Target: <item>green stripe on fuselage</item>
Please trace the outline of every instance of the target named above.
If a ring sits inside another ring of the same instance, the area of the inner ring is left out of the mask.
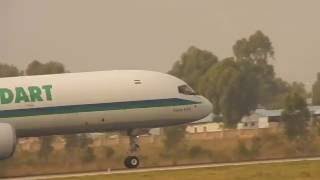
[[[71,105],[62,106],[48,107],[33,108],[25,109],[1,110],[0,111],[0,118],[10,118],[17,117],[34,116],[45,115],[64,114],[73,113],[90,112],[101,111],[120,110],[133,109],[146,108],[163,107],[176,106],[187,105],[198,104],[201,102],[196,102],[194,101],[176,98],[171,98],[169,99],[161,99],[151,100],[135,101],[119,102],[105,103],[93,104]]]

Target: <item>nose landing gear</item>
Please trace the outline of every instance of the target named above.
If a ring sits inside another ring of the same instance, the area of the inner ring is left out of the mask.
[[[125,158],[124,165],[128,168],[136,168],[138,167],[140,163],[139,159],[136,155],[138,152],[140,148],[138,138],[139,138],[138,135],[133,134],[132,131],[128,131],[129,139],[129,145],[130,145],[128,154],[130,155]]]
[[[124,163],[127,168],[136,168],[138,167],[140,162],[139,161],[138,157],[134,156],[129,156],[125,159]]]

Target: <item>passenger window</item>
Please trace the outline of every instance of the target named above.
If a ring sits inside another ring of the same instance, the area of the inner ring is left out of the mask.
[[[197,94],[192,88],[187,85],[182,85],[178,87],[178,89],[179,93],[187,95],[197,95]]]

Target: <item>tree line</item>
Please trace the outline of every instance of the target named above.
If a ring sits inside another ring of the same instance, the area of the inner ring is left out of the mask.
[[[318,78],[314,85],[311,93],[307,93],[304,84],[300,82],[288,82],[276,76],[272,61],[276,61],[275,56],[275,51],[270,38],[261,31],[258,30],[247,38],[243,38],[236,41],[232,46],[233,54],[228,57],[220,59],[212,52],[192,46],[187,51],[182,54],[180,59],[176,62],[168,73],[182,79],[186,82],[195,90],[209,99],[212,103],[216,121],[222,121],[226,127],[234,128],[243,116],[250,115],[256,108],[277,109],[283,109],[282,118],[285,124],[286,130],[289,136],[297,135],[298,136],[302,134],[306,131],[307,123],[310,119],[310,113],[307,107],[306,98],[311,97],[314,105],[320,105],[320,72]]]

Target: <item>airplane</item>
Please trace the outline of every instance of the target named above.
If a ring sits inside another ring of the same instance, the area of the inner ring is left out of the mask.
[[[168,74],[157,72],[141,70],[113,70],[111,71],[104,71],[47,75],[26,76],[3,78],[0,79],[0,159],[5,159],[11,157],[15,150],[17,139],[25,137],[38,137],[42,136],[100,132],[115,131],[124,131],[129,137],[129,148],[128,155],[124,161],[124,165],[128,168],[137,168],[140,162],[137,154],[139,147],[138,137],[149,132],[151,128],[163,127],[182,124],[198,120],[204,118],[212,112],[212,104],[204,97],[198,94],[183,81],[175,77]]]

